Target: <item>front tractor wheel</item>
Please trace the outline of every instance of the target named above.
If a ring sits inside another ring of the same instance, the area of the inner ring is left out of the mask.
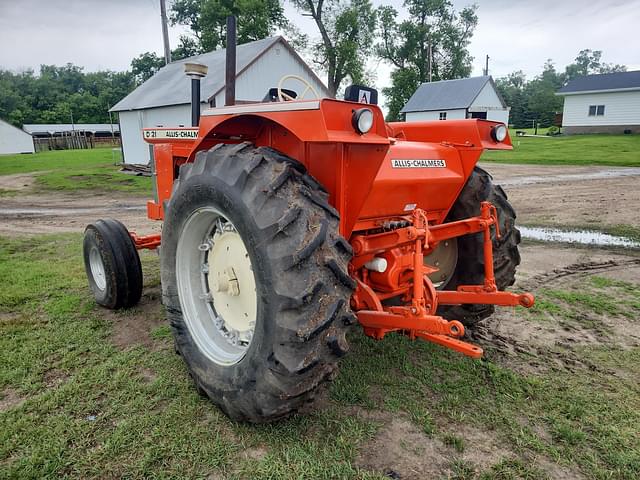
[[[299,163],[269,148],[245,144],[223,145],[198,153],[194,163],[182,165],[165,217],[161,263],[163,298],[176,341],[177,350],[184,358],[196,386],[233,419],[254,422],[268,422],[288,415],[311,403],[323,383],[335,374],[338,359],[347,351],[346,328],[355,319],[349,309],[349,301],[354,285],[346,270],[352,252],[347,242],[338,235],[338,214],[327,202],[327,194]]]
[[[500,227],[501,239],[495,238],[495,230],[492,229],[495,281],[500,291],[514,284],[516,268],[521,263],[518,248],[520,241],[520,233],[515,226],[516,213],[508,201],[507,196],[502,187],[493,183],[491,175],[480,167],[476,166],[445,221],[450,222],[480,215],[480,202],[489,201],[496,207]],[[450,264],[453,268],[447,272],[446,283],[443,288],[447,290],[455,290],[460,285],[473,285],[482,284],[484,280],[483,233],[458,237],[449,250],[455,249],[457,258],[455,262]],[[468,304],[470,305],[441,306],[437,312],[446,318],[459,320],[466,326],[472,326],[493,314],[496,308],[492,305]]]
[[[137,304],[141,297],[143,284],[143,277],[140,259],[134,243],[130,236],[128,231],[122,223],[113,219],[101,219],[86,227],[83,243],[83,252],[85,268],[90,288],[97,303],[102,306],[111,309],[129,308]]]

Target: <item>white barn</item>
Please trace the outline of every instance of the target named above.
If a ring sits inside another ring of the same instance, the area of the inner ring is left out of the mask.
[[[468,78],[422,83],[401,111],[405,116],[406,121],[421,121],[475,118],[497,121],[508,124],[509,114],[509,108],[499,94],[491,76],[481,76]]]
[[[576,77],[558,91],[557,95],[564,96],[562,124],[565,134],[588,133],[640,133],[640,71],[631,71],[606,74],[599,74]]]
[[[33,140],[30,134],[0,119],[0,155],[5,154],[34,153],[34,147]]]
[[[141,129],[149,127],[191,125],[191,100],[190,81],[184,72],[184,62],[198,62],[208,66],[208,75],[201,80],[201,110],[211,105],[223,106],[225,93],[225,48],[170,63],[114,106],[111,111],[118,112],[124,159],[126,163],[147,164],[150,158],[150,147],[142,140]],[[262,101],[270,88],[276,87],[284,75],[292,74],[302,77],[312,85],[321,97],[329,97],[328,90],[319,78],[282,37],[277,36],[243,44],[237,46],[236,59],[237,74],[236,83],[236,98],[240,101]],[[300,92],[300,85],[289,79],[284,86]]]

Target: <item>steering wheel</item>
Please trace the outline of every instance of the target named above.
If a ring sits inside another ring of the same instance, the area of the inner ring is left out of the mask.
[[[308,91],[312,92],[314,96],[314,99],[320,99],[319,95],[313,86],[305,79],[299,76],[290,74],[282,77],[278,83],[277,92],[279,101],[289,101],[302,100],[305,96]],[[284,82],[289,79],[295,80],[302,84],[306,87],[302,93],[296,98],[294,98],[283,91],[282,89]]]

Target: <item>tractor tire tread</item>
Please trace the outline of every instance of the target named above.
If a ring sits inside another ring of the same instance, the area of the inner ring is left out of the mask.
[[[515,227],[516,213],[511,205],[503,188],[493,183],[491,175],[485,170],[476,166],[447,217],[446,221],[453,221],[479,215],[480,202],[489,200],[496,208],[499,219],[501,237],[498,239],[493,230],[494,275],[498,289],[503,290],[515,283],[515,271],[521,260],[518,248],[521,238],[519,230]],[[479,233],[458,238],[458,263],[453,276],[444,288],[454,291],[458,285],[482,284],[484,277],[483,233]],[[440,306],[437,313],[448,319],[460,320],[466,327],[472,327],[494,313],[495,309],[493,305],[470,304],[466,305]]]
[[[269,422],[288,416],[314,402],[319,390],[336,373],[338,360],[349,350],[345,334],[352,322],[349,300],[355,285],[346,270],[352,254],[349,244],[339,234],[339,220],[334,209],[326,202],[327,194],[317,181],[308,174],[302,164],[268,147],[258,147],[246,142],[233,145],[220,145],[197,154],[191,168],[182,167],[168,206],[163,235],[163,256],[161,260],[163,299],[176,339],[176,345],[198,387],[233,420],[257,423]],[[222,380],[214,374],[218,367],[214,364],[205,369],[189,341],[190,336],[183,319],[175,282],[175,246],[179,232],[179,204],[196,188],[206,189],[208,185],[219,186],[251,212],[251,219],[241,220],[253,226],[251,230],[266,266],[256,265],[257,269],[273,269],[269,294],[265,296],[273,315],[265,320],[271,323],[270,332],[256,349],[256,358],[245,357],[252,367]]]

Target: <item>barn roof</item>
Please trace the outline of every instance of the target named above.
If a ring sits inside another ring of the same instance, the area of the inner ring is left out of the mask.
[[[640,71],[632,71],[628,72],[618,72],[614,73],[589,75],[577,77],[568,82],[565,86],[558,90],[557,94],[564,94],[583,93],[597,91],[640,89]]]
[[[23,129],[30,134],[50,134],[74,131],[82,131],[94,133],[97,132],[119,132],[119,124],[85,124],[77,123],[75,124],[24,124]]]
[[[15,126],[9,122],[4,120],[1,117],[0,119],[0,123],[6,125],[11,128],[17,130],[17,131],[25,134],[29,134],[30,133],[23,130],[25,129],[20,129],[20,128]]]
[[[206,102],[224,88],[225,78],[226,49],[220,49],[214,51],[175,61],[161,68],[158,72],[110,109],[114,111],[136,110],[157,107],[186,104],[191,103],[191,94],[188,80],[184,72],[183,64],[187,62],[197,62],[208,66],[208,75],[201,80],[201,102]],[[282,44],[300,62],[310,75],[317,79],[315,74],[298,55],[282,36],[277,36],[238,45],[236,53],[236,67],[238,76],[276,43]],[[323,85],[322,81],[318,79],[319,84]]]
[[[481,76],[468,78],[422,83],[400,112],[402,113],[422,111],[445,110],[469,108],[485,85],[489,82],[494,86],[491,76]],[[498,93],[498,95],[505,109],[506,106]]]

